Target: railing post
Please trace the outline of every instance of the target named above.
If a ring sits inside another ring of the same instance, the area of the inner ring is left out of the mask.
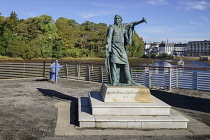
[[[24,63],[23,74],[23,78],[25,78],[25,61]]]
[[[168,90],[171,91],[171,79],[172,81],[171,74],[171,68],[168,68]]]
[[[178,68],[176,68],[176,88],[178,88],[178,82],[179,84],[178,77],[179,75]]]
[[[77,76],[77,78],[78,78],[78,74],[79,76],[78,71],[78,63],[75,67],[75,80]],[[77,79],[77,80],[78,80],[78,79]]]
[[[43,77],[45,77],[45,67],[46,69],[45,65],[46,67],[46,62],[44,60],[43,63]]]
[[[99,69],[99,80],[102,84],[103,82],[103,68],[100,64]]]
[[[80,62],[78,65],[78,80],[80,80]]]
[[[11,63],[9,63],[10,71],[10,75],[9,79],[11,79]]]
[[[65,66],[66,72],[65,70],[66,74],[66,78],[68,79],[68,66],[66,62]]]
[[[90,81],[90,65],[87,65],[86,68],[86,78],[87,76],[86,80],[89,81]]]
[[[148,82],[149,86],[150,89],[152,84],[151,79],[152,81],[151,76],[151,69],[150,66],[148,71],[149,73],[149,79],[148,81],[149,83]]]
[[[131,66],[130,69],[131,78],[133,81],[133,68]]]
[[[39,76],[38,73],[38,69],[39,71],[38,66],[38,61],[36,64],[36,74],[37,78]]]
[[[198,70],[196,70],[196,84],[197,90],[199,90],[198,87],[199,83],[198,82],[198,73],[199,75]]]
[[[194,83],[193,87],[196,87],[193,89],[198,90],[198,74],[197,70],[193,72],[193,77],[194,81],[193,79]]]

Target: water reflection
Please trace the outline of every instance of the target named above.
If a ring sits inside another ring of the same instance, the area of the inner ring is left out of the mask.
[[[180,60],[158,60],[152,64],[148,64],[144,66],[152,66],[150,67],[140,67],[138,71],[138,68],[133,69],[133,74],[136,75],[136,81],[145,86],[148,87],[156,89],[166,89],[170,90],[174,88],[179,88],[197,90],[204,90],[209,91],[210,89],[209,85],[210,81],[210,69],[197,69],[200,68],[210,68],[210,63],[208,63],[197,61],[185,61],[185,65],[182,67],[178,66],[178,61]]]
[[[173,65],[166,61],[162,60],[160,61],[158,61],[151,64],[151,66],[160,67],[173,67]]]
[[[165,67],[178,67],[178,61],[180,60],[160,60],[156,62],[150,65],[150,66]],[[210,68],[210,63],[206,63],[199,61],[184,61],[184,66],[182,67],[188,67],[203,68]]]

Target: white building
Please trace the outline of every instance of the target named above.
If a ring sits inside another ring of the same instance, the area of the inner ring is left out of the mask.
[[[190,41],[187,43],[170,43],[163,41],[161,43],[157,42],[153,42],[147,43],[144,44],[144,54],[147,55],[151,55],[153,53],[159,54],[166,53],[169,55],[188,55],[188,54],[192,56],[197,56],[201,55],[206,56],[210,56],[210,40],[205,40],[203,41]]]
[[[166,43],[165,41],[161,41],[163,42],[159,45],[159,54],[166,53],[169,55],[174,55],[174,43]]]
[[[188,51],[187,47],[187,43],[183,43],[179,42],[181,43],[175,43],[174,46],[174,55],[186,55],[187,53],[187,49]]]
[[[145,55],[149,55],[153,53],[159,54],[159,46],[160,42],[151,42],[149,43],[145,42],[144,45],[144,53]]]

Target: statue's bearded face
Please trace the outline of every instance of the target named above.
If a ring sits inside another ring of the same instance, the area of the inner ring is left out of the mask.
[[[121,17],[117,16],[116,15],[114,21],[115,19],[115,24],[120,24],[122,21]]]

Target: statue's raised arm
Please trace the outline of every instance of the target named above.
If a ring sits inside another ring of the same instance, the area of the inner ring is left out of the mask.
[[[134,26],[144,22],[147,23],[146,18],[142,17],[142,20],[134,22],[133,23]]]

